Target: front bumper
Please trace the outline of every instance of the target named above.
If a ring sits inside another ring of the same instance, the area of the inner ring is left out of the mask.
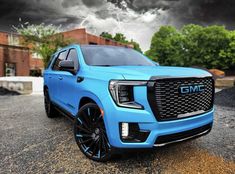
[[[157,143],[158,137],[162,137],[168,135],[173,135],[178,133],[187,131],[191,130],[208,125],[212,125],[213,119],[213,115],[214,109],[206,113],[199,115],[182,119],[177,120],[165,121],[158,122],[152,112],[147,100],[147,97],[145,93],[142,93],[144,87],[139,87],[135,89],[136,93],[141,91],[142,95],[134,95],[136,96],[140,96],[140,98],[136,97],[135,100],[139,103],[144,104],[144,110],[126,108],[118,107],[113,101],[110,96],[108,96],[102,100],[102,104],[104,107],[104,119],[108,138],[110,143],[113,147],[120,148],[151,148],[155,146],[161,146],[170,143],[174,142],[181,141],[208,133],[210,129],[197,133],[191,134],[187,137],[180,138],[176,140],[169,139],[169,142]],[[124,142],[121,140],[119,124],[123,122],[132,123],[138,123],[140,130],[146,131],[150,132],[145,142]]]

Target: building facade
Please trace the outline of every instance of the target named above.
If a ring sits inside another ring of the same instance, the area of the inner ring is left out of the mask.
[[[0,32],[0,76],[22,76],[37,75],[35,76],[41,75],[44,68],[43,62],[40,56],[30,50],[30,48],[20,45],[21,36],[17,34],[8,32]],[[75,43],[80,44],[86,44],[103,45],[126,46],[127,45],[108,39],[87,33],[84,28],[80,29],[77,29],[69,31],[62,32],[63,36],[70,39]]]

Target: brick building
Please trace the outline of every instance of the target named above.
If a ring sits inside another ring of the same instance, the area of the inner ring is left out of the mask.
[[[3,76],[26,76],[35,74],[35,72],[39,74],[43,71],[43,63],[42,59],[38,55],[34,53],[27,47],[20,45],[20,36],[14,33],[6,32],[1,32],[0,30],[0,77]],[[69,31],[63,32],[62,33],[65,38],[70,38],[75,42],[73,43],[83,44],[87,44],[108,45],[121,46],[125,46],[124,44],[116,42],[112,40],[107,39],[87,33],[85,29],[77,29]]]

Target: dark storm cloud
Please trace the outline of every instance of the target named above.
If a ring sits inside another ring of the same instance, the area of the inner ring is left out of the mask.
[[[194,21],[197,23],[206,25],[211,24],[215,24],[226,25],[228,29],[229,28],[235,28],[234,20],[235,18],[235,1],[233,0],[201,0],[197,1],[191,1],[187,6],[183,5],[180,9],[178,4],[179,13],[183,14],[184,15],[180,16],[180,21],[181,19],[183,23],[194,22]],[[186,14],[187,15],[189,16],[187,18]],[[188,6],[188,11],[187,9]]]
[[[78,6],[80,4],[78,0],[64,0],[62,1],[62,5],[65,9],[66,8],[74,6]]]
[[[140,12],[147,11],[151,9],[161,9],[165,10],[171,8],[169,7],[174,6],[174,1],[179,1],[177,0],[124,0],[126,2],[127,6],[128,7],[136,11]],[[107,0],[109,2],[116,4],[118,7],[123,8],[123,0]]]
[[[17,26],[19,23],[19,18],[21,18],[23,22],[28,22],[32,24],[46,23],[47,24],[62,25],[62,29],[66,30],[84,26],[88,32],[99,35],[103,30],[114,34],[117,32],[121,32],[125,34],[129,40],[132,38],[140,43],[141,47],[146,51],[149,47],[150,42],[153,34],[161,25],[173,25],[179,28],[185,24],[191,23],[203,25],[211,25],[213,24],[224,25],[229,29],[235,29],[235,25],[234,21],[235,17],[235,0],[0,0],[0,30],[11,31],[12,25]]]
[[[8,31],[12,29],[12,25],[17,26],[19,23],[19,18],[21,18],[22,22],[27,22],[37,24],[42,23],[60,25],[64,25],[66,26],[68,24],[75,23],[79,20],[76,16],[62,14],[61,12],[54,8],[54,9],[46,5],[42,5],[42,1],[38,0],[33,1],[16,0],[18,1],[12,0],[1,0],[0,9],[0,30],[4,30]],[[57,2],[53,0],[52,0],[52,2]]]
[[[63,0],[62,5],[64,8],[72,7],[74,6],[78,6],[82,4],[86,5],[88,7],[98,7],[102,5],[105,1],[103,0]]]
[[[102,0],[82,0],[82,1],[86,6],[91,7],[95,7],[100,6],[105,2]]]
[[[125,10],[127,8],[131,9],[138,13],[142,13],[154,9],[160,9],[168,12],[168,16],[169,24],[172,24],[178,27],[182,26],[184,24],[191,23],[202,24],[202,25],[219,24],[224,25],[228,28],[235,28],[234,22],[235,16],[235,0],[59,0],[50,0],[46,1],[38,0],[32,0],[28,1],[22,0],[1,0],[0,9],[0,29],[9,29],[12,25],[16,25],[18,23],[18,19],[21,17],[23,21],[27,21],[35,23],[40,23],[42,22],[49,23],[66,25],[70,23],[76,23],[81,20],[76,16],[70,15],[66,15],[64,11],[60,11],[47,5],[42,4],[50,1],[51,2],[59,5],[63,8],[78,7],[81,5],[85,5],[89,8],[98,8],[108,2],[110,2],[114,4],[121,9]],[[100,18],[104,19],[108,17],[114,17],[112,16],[108,16],[108,10],[96,11],[96,13]]]
[[[194,23],[204,25],[208,25],[215,24],[224,25],[230,29],[234,29],[235,27],[234,21],[235,17],[235,0],[124,0],[128,7],[138,12],[145,12],[151,9],[158,9],[167,10],[169,13],[169,20],[174,21],[173,24],[179,27],[185,24],[190,23]],[[107,0],[112,3],[123,9],[123,0]]]

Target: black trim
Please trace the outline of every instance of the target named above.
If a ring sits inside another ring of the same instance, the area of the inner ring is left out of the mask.
[[[146,130],[141,130],[139,127],[138,123],[128,123],[129,125],[129,136],[124,139],[121,134],[122,130],[121,124],[123,123],[119,123],[119,133],[121,141],[125,143],[134,143],[145,142],[148,137],[150,133],[150,131]]]
[[[77,77],[77,83],[79,83],[83,81],[84,79],[84,77],[78,76]]]
[[[74,122],[75,120],[75,116],[74,116],[69,112],[54,102],[52,102],[55,107],[55,109],[63,115],[70,119],[70,120]]]
[[[136,108],[124,106],[120,106],[114,99],[112,96],[111,92],[109,88],[110,82],[113,81],[141,81],[146,82],[146,84],[140,85],[133,85],[135,86],[131,85],[134,87],[139,86],[147,86],[145,85],[149,82],[146,80],[124,80],[126,79],[118,80],[112,79],[110,80],[109,81],[108,86],[108,90],[113,102],[117,105],[116,106],[123,108],[134,109],[140,110],[144,110],[145,109],[144,106],[139,103],[134,101],[135,103],[141,106],[141,108]],[[133,91],[133,97],[135,100],[134,92],[134,88]]]
[[[154,144],[156,145],[163,144],[168,144],[176,142],[180,140],[184,140],[185,139],[187,140],[199,137],[207,134],[211,131],[212,125],[212,123],[209,123],[209,124],[193,129],[182,132],[167,135],[163,135],[158,137],[157,138]],[[199,134],[202,133],[204,134]],[[203,133],[204,132],[206,133]]]
[[[165,121],[176,120],[183,119],[191,117],[196,116],[207,113],[213,110],[214,98],[215,89],[214,82],[214,78],[213,80],[212,76],[192,77],[180,77],[162,76],[152,76],[148,82],[147,85],[147,99],[153,113],[157,121]],[[194,79],[197,78],[211,78],[212,80],[212,96],[211,109],[203,113],[192,115],[186,117],[178,118],[179,117],[173,118],[163,119],[159,119],[158,115],[160,115],[157,106],[155,96],[155,85],[158,79],[159,80],[167,80],[188,79]]]
[[[64,49],[66,50],[63,50],[59,52],[58,52],[56,56],[51,64],[53,64],[51,66],[51,70],[54,71],[62,71],[58,69],[54,69],[54,67],[58,58],[59,58],[60,54],[64,52],[67,52],[67,53],[64,59],[62,60],[66,60],[68,53],[68,50]],[[62,61],[61,59],[60,61]],[[58,66],[59,66],[59,65],[58,64]]]
[[[162,80],[166,80],[177,79],[175,80],[180,79],[193,79],[191,78],[195,79],[208,78],[214,78],[211,76],[202,76],[188,77],[179,77],[165,76],[152,76],[150,79],[150,81]]]
[[[71,50],[75,50],[77,55],[77,64],[78,62],[77,68],[75,74],[80,70],[80,65],[78,53],[76,48],[70,48],[68,51],[68,53],[66,57],[66,61],[68,58],[69,54]]]

